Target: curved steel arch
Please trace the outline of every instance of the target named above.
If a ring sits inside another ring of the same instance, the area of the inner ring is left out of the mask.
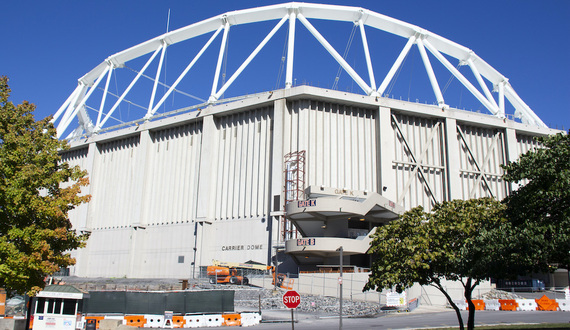
[[[413,45],[417,46],[439,106],[443,108],[447,108],[427,52],[431,53],[491,114],[501,118],[505,118],[505,97],[515,109],[515,116],[525,123],[543,127],[547,127],[516,93],[506,78],[472,51],[465,47],[417,26],[362,8],[332,5],[297,3],[290,3],[229,12],[202,21],[167,33],[110,56],[103,62],[79,79],[78,86],[54,115],[53,122],[57,124],[58,138],[62,137],[75,117],[79,122],[79,126],[68,138],[94,134],[102,130],[107,121],[148,67],[150,63],[159,58],[147,112],[141,120],[152,120],[157,110],[217,37],[222,35],[211,95],[206,103],[216,103],[227,89],[278,30],[287,22],[289,26],[285,83],[285,88],[291,88],[293,80],[293,55],[294,51],[296,22],[300,22],[308,30],[360,87],[369,96],[382,96]],[[227,37],[231,26],[278,20],[277,24],[227,81],[218,89],[218,80]],[[309,19],[351,22],[359,26],[368,72],[368,81],[364,80],[329,43],[310,22]],[[165,51],[168,46],[211,33],[212,34],[206,43],[159,100],[155,99],[159,76],[162,69]],[[379,86],[376,86],[374,71],[368,46],[365,27],[381,30],[408,39],[406,44]],[[150,58],[121,95],[115,95],[118,99],[111,108],[105,108],[110,78],[113,71],[124,66],[127,62],[152,53]],[[103,81],[105,85],[95,124],[86,111],[86,102]],[[458,60],[460,65],[469,65],[479,87],[475,86],[456,69],[443,54]],[[484,79],[491,83],[498,95],[495,100]]]

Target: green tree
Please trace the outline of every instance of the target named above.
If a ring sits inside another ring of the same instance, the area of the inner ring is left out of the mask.
[[[503,201],[507,204],[508,219],[513,223],[513,242],[519,242],[520,264],[526,266],[529,272],[540,272],[554,270],[558,265],[569,270],[570,263],[570,130],[568,135],[562,133],[538,138],[541,147],[521,155],[518,160],[503,167],[506,173],[503,177],[506,181],[522,185]]]
[[[89,200],[89,196],[81,196],[81,187],[88,184],[86,173],[61,161],[59,152],[68,148],[67,143],[56,138],[56,131],[48,118],[36,122],[33,117],[34,105],[26,102],[16,106],[8,100],[11,92],[7,77],[0,77],[0,286],[11,292],[33,294],[44,287],[44,278],[63,267],[73,265],[75,261],[70,255],[68,251],[82,247],[89,236],[77,234],[72,228],[67,213],[76,206]]]
[[[395,288],[399,291],[416,283],[433,286],[442,292],[456,312],[460,328],[464,329],[461,313],[442,283],[443,279],[461,282],[469,308],[468,329],[474,329],[475,306],[472,301],[472,292],[481,281],[497,274],[501,275],[502,269],[496,257],[496,251],[501,250],[498,246],[502,241],[497,235],[508,223],[504,216],[505,205],[489,197],[464,201],[456,200],[440,203],[434,206],[432,212],[425,212],[421,206],[412,209],[402,215],[399,219],[377,229],[374,234],[369,252],[376,257],[371,269],[371,274],[363,290],[379,290]]]

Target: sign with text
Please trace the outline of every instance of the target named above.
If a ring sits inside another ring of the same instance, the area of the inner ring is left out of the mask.
[[[298,206],[299,208],[304,207],[312,207],[316,206],[317,201],[315,200],[303,200],[299,201],[296,202],[298,202]]]
[[[392,307],[398,307],[405,306],[406,304],[406,292],[399,293],[395,292],[390,292],[386,293],[386,305]]]
[[[301,299],[300,295],[295,291],[287,291],[283,296],[283,302],[287,308],[293,308],[291,309],[297,308],[297,307],[300,303]]]
[[[315,241],[316,242],[315,238],[307,238],[303,239],[298,239],[296,240],[297,244],[297,246],[308,246],[315,245]]]

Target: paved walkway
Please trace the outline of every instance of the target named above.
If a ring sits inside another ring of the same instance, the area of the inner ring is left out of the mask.
[[[291,319],[291,313],[289,309],[269,309],[267,310],[262,310],[262,322],[289,322]],[[403,311],[399,312],[395,311],[385,312],[381,312],[377,315],[395,315],[393,316],[402,315],[436,313],[452,311],[452,309],[441,306],[423,306],[421,305],[412,311],[408,312]],[[322,313],[311,313],[294,311],[295,320],[301,321],[302,320],[316,319],[331,318],[335,318],[339,316],[338,314]]]

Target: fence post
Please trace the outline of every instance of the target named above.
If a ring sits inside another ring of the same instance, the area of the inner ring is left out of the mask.
[[[353,300],[353,277],[354,273],[351,273],[351,281],[350,279],[351,283],[350,291],[351,293],[350,295],[351,299],[351,303]]]
[[[311,296],[313,293],[313,285],[314,273],[309,273],[311,274],[311,279],[310,292]]]
[[[322,295],[325,296],[325,274],[323,271],[323,286]]]

